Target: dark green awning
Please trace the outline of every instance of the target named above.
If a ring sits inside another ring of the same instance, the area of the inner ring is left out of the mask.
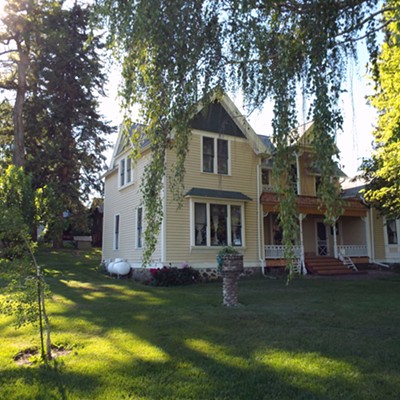
[[[185,196],[199,197],[203,197],[216,198],[233,200],[248,201],[252,201],[252,199],[240,192],[232,191],[218,190],[202,188],[192,188],[187,192]]]

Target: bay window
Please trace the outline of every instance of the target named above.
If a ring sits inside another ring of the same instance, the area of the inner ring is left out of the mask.
[[[193,238],[192,243],[196,246],[225,246],[229,245],[234,246],[243,246],[243,208],[241,205],[219,204],[200,202],[194,202],[193,231]]]

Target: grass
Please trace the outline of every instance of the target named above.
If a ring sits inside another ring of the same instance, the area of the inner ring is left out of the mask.
[[[340,280],[331,278],[293,280],[287,287],[284,279],[270,279],[256,278],[240,281],[239,290],[240,307],[228,309],[221,306],[221,283],[214,283],[187,287],[161,288],[143,286],[128,280],[112,279],[98,271],[100,252],[47,251],[39,253],[39,259],[46,269],[53,296],[49,308],[53,332],[53,342],[70,346],[73,350],[71,354],[58,359],[48,367],[18,367],[12,359],[18,351],[37,344],[37,332],[31,326],[16,331],[11,325],[11,318],[0,316],[0,399],[126,399],[164,400],[221,399],[400,399],[400,275],[395,274],[389,278]]]

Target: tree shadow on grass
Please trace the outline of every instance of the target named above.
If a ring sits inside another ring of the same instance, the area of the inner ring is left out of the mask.
[[[393,293],[381,300],[394,300],[385,317],[374,308],[360,320],[356,315],[369,309],[368,294],[377,302],[386,287],[367,286],[361,289],[357,283],[348,283],[346,291],[341,290],[340,282],[293,282],[288,289],[282,281],[242,281],[239,286],[239,298],[244,305],[235,309],[226,309],[221,306],[221,284],[214,284],[174,288],[157,288],[141,286],[129,281],[118,281],[90,271],[82,275],[72,268],[62,271],[61,277],[54,278],[51,286],[56,302],[68,302],[62,307],[55,306],[53,315],[64,329],[62,335],[87,342],[86,353],[78,356],[83,363],[95,363],[98,367],[88,375],[73,374],[67,369],[53,372],[55,376],[42,377],[44,383],[51,379],[58,382],[58,394],[72,394],[72,398],[95,399],[101,391],[109,393],[116,399],[227,399],[353,399],[400,398],[400,378],[397,372],[400,350],[396,340],[400,336],[398,314],[399,298]],[[97,355],[93,353],[90,341],[100,343]],[[351,306],[348,300],[365,295]],[[387,333],[378,343],[379,330]],[[19,380],[16,375],[7,378]],[[89,387],[86,394],[82,387]]]
[[[10,400],[30,400],[34,399],[53,400],[68,400],[71,392],[74,399],[89,399],[93,397],[99,384],[98,378],[89,374],[74,372],[65,367],[63,361],[58,360],[54,360],[48,365],[38,365],[31,367],[23,367],[3,369],[0,375],[0,398]]]
[[[200,286],[189,288],[153,288],[138,286],[132,283],[115,281],[102,287],[106,295],[97,299],[90,299],[82,288],[69,288],[69,297],[80,306],[63,316],[68,319],[77,317],[77,312],[100,329],[100,336],[116,329],[123,331],[137,343],[146,343],[144,348],[133,349],[117,339],[112,344],[113,352],[128,355],[124,360],[112,365],[114,375],[125,381],[123,392],[128,396],[141,396],[151,399],[175,399],[177,394],[186,399],[216,398],[221,399],[275,398],[279,399],[362,398],[374,398],[377,392],[376,384],[383,387],[378,390],[390,399],[400,395],[399,380],[388,379],[391,375],[387,373],[379,378],[379,369],[383,367],[387,371],[396,366],[399,357],[394,357],[391,364],[376,368],[368,360],[372,355],[368,344],[354,348],[354,343],[358,343],[361,326],[352,330],[341,317],[335,315],[342,306],[334,304],[335,289],[332,289],[332,298],[324,299],[332,305],[330,309],[321,308],[316,297],[311,296],[308,310],[291,304],[285,297],[295,295],[282,287],[273,286],[272,291],[281,295],[274,300],[284,302],[279,306],[272,303],[270,309],[255,303],[235,309],[225,309],[220,304],[220,285]],[[158,361],[147,360],[140,354],[147,349],[158,348],[164,356]],[[260,285],[255,280],[242,285]],[[250,287],[248,298],[253,302],[253,294]],[[315,318],[319,320],[318,324],[312,323]]]

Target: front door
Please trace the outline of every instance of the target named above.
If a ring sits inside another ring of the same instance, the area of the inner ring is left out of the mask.
[[[318,221],[316,224],[317,238],[317,255],[321,256],[325,256],[329,255],[329,247],[327,231],[326,226],[323,222]]]

